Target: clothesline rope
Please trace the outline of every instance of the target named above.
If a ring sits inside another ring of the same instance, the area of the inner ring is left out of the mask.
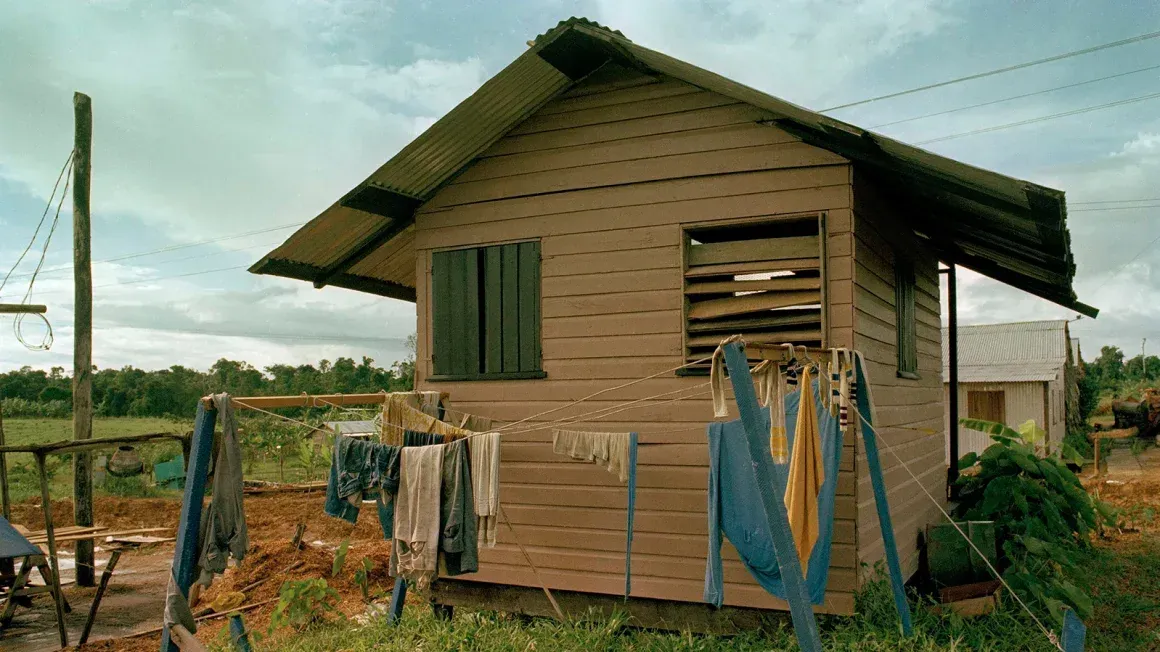
[[[902,466],[922,491],[984,562],[989,569],[1028,614],[1053,646],[1063,652],[1063,648],[1054,632],[1047,628],[1024,601],[1019,596],[991,563],[986,556],[963,530],[938,501],[926,488],[906,463],[886,440],[861,412],[855,405],[850,407],[858,416],[863,426],[869,428],[877,438]]]

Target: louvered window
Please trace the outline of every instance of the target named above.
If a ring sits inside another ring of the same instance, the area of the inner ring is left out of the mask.
[[[540,322],[540,242],[533,241],[434,253],[432,257],[432,293],[433,375],[428,380],[515,379],[545,377],[541,367]]]
[[[740,334],[749,342],[780,343],[820,346],[823,339],[824,322],[823,259],[824,223],[820,216],[685,228],[685,353],[689,362],[710,356],[721,340],[729,335]]]

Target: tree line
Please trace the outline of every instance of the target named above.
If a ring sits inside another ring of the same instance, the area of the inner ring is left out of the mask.
[[[1122,350],[1115,346],[1105,346],[1100,348],[1100,354],[1090,362],[1081,362],[1084,371],[1080,386],[1080,409],[1085,418],[1093,413],[1101,398],[1119,399],[1124,398],[1139,398],[1143,389],[1149,387],[1160,388],[1160,357],[1152,355],[1146,356],[1142,354],[1127,358]]]
[[[360,361],[344,357],[331,361],[323,359],[316,365],[275,364],[259,369],[244,361],[220,359],[204,372],[178,365],[165,369],[148,371],[129,366],[118,369],[97,369],[93,375],[93,402],[95,415],[106,417],[165,417],[186,418],[192,416],[198,399],[212,392],[226,392],[234,396],[315,394],[334,393],[372,393],[382,391],[405,391],[413,388],[414,368],[413,356],[394,363],[388,368],[377,366],[372,358],[364,356]],[[59,366],[47,371],[25,367],[0,375],[0,395],[3,399],[3,415],[9,417],[67,417],[71,415],[71,377]]]

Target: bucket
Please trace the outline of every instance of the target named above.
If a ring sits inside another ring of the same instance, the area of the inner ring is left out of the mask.
[[[107,472],[111,475],[118,477],[131,477],[141,474],[143,470],[143,464],[137,451],[131,446],[121,446],[116,451],[108,463],[107,468]]]

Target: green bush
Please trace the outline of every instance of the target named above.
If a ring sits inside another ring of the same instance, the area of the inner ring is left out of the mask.
[[[297,581],[286,580],[280,588],[279,600],[271,617],[269,632],[285,626],[301,631],[317,624],[325,622],[334,614],[343,615],[337,609],[337,603],[341,596],[336,590],[330,587],[325,579],[317,578]]]
[[[1033,442],[1037,428],[1030,422],[1017,431],[1002,424],[979,420],[961,419],[962,426],[989,434],[995,442],[980,455],[970,452],[959,461],[959,467],[966,472],[958,480],[960,501],[953,514],[960,519],[994,521],[1001,550],[1000,562],[1004,578],[1025,599],[1047,609],[1057,621],[1062,621],[1063,606],[1071,606],[1082,618],[1091,615],[1092,605],[1089,595],[1074,584],[1082,554],[1090,548],[1090,535],[1100,522],[1111,523],[1111,509],[1094,500],[1084,489],[1078,478],[1059,459],[1038,457]]]

